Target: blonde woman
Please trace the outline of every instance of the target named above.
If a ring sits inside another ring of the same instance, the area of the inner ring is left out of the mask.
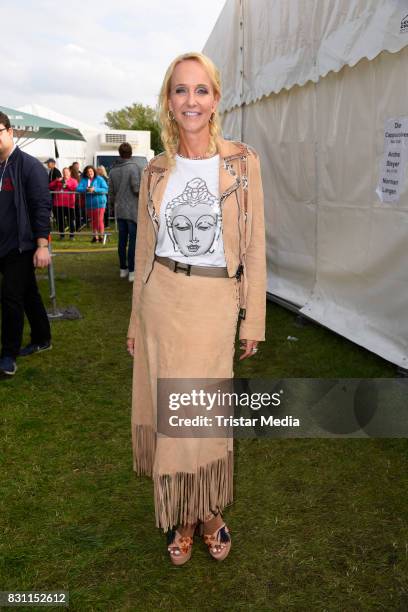
[[[199,522],[211,557],[223,560],[231,549],[231,537],[220,512],[233,500],[233,469],[232,438],[173,438],[156,434],[156,395],[157,379],[232,378],[235,333],[240,314],[241,359],[250,357],[258,351],[258,342],[264,340],[266,275],[264,233],[263,200],[259,160],[255,151],[241,143],[225,141],[221,136],[217,109],[221,95],[220,76],[211,60],[200,53],[188,53],[176,58],[167,69],[160,95],[159,112],[165,152],[153,159],[145,169],[140,189],[133,303],[127,342],[127,350],[134,358],[132,425],[134,468],[137,473],[152,475],[154,483],[156,525],[169,532],[168,549],[172,563],[180,565],[190,560],[195,529]]]
[[[96,173],[97,175],[102,177],[105,181],[107,186],[109,186],[109,176],[106,169],[104,165],[99,165],[96,169]],[[105,228],[109,228],[110,214],[111,214],[109,201],[108,199],[106,206],[104,214],[104,226]]]

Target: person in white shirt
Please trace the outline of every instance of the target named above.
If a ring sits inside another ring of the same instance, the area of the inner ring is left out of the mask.
[[[200,53],[189,53],[175,59],[167,71],[160,94],[160,116],[165,152],[151,161],[143,173],[139,197],[138,230],[132,310],[128,332],[127,349],[134,358],[132,425],[134,468],[137,473],[152,475],[154,483],[156,525],[169,532],[168,549],[172,563],[180,566],[191,558],[194,530],[200,522],[210,555],[220,561],[228,555],[231,547],[231,536],[220,512],[232,501],[233,458],[231,437],[173,437],[157,428],[165,408],[158,399],[157,381],[170,379],[231,380],[233,376],[234,341],[240,312],[241,359],[256,355],[258,342],[264,340],[266,275],[263,201],[259,157],[243,143],[229,143],[221,138],[217,109],[221,94],[219,73],[211,60]]]

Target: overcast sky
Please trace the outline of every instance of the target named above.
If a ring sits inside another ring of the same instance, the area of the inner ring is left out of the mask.
[[[32,103],[42,105],[85,122],[98,125],[102,123],[106,112],[137,102],[155,106],[164,72],[171,60],[178,54],[193,50],[202,51],[226,0],[206,0],[202,2],[190,0],[72,0],[62,3],[46,0],[2,0],[1,17],[0,54],[2,71],[0,104],[14,108]]]

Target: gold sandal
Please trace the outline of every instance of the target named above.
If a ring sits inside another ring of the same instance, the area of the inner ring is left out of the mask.
[[[192,553],[193,537],[187,536],[183,536],[175,529],[173,529],[168,532],[168,551],[170,555],[171,562],[175,565],[182,565],[188,561],[191,557]]]

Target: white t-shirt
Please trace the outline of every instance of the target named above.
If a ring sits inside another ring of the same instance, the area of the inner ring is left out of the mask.
[[[176,167],[171,171],[160,208],[158,239],[156,249],[156,255],[170,258],[176,261],[192,265],[205,266],[226,267],[222,234],[222,216],[219,201],[219,154],[209,159],[197,160],[186,159],[176,155]]]

